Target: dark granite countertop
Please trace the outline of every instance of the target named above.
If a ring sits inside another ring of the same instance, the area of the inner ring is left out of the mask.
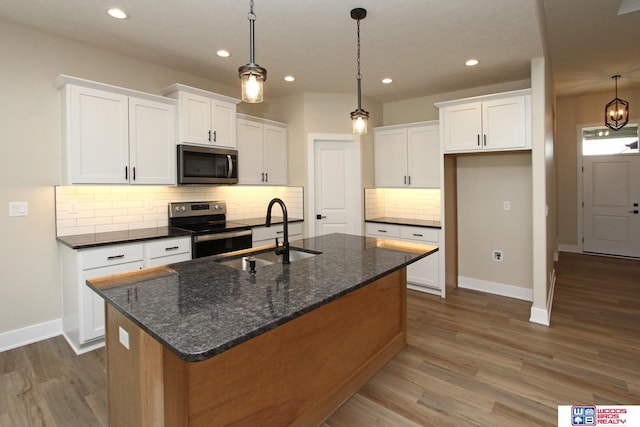
[[[73,249],[82,249],[107,245],[159,239],[176,237],[191,236],[191,232],[187,230],[171,227],[159,227],[155,228],[149,228],[128,230],[109,232],[87,234],[64,236],[58,236],[56,240]]]
[[[410,219],[391,217],[380,217],[376,218],[366,219],[365,222],[381,223],[399,225],[415,226],[419,227],[434,228],[440,229],[441,225],[440,221],[424,220],[414,219]]]
[[[73,249],[83,249],[100,246],[118,244],[157,239],[187,236],[192,234],[190,231],[174,227],[159,227],[155,228],[149,228],[117,231],[76,235],[62,236],[57,237],[58,241]],[[250,227],[257,227],[266,225],[266,217],[260,217],[238,220],[230,220],[231,222],[243,224]],[[272,224],[279,224],[283,222],[283,217],[272,217]],[[288,223],[301,222],[304,220],[295,218],[289,219]]]
[[[285,266],[279,263],[258,267],[255,275],[220,263],[239,256],[223,255],[201,258],[161,267],[90,280],[87,284],[108,302],[183,360],[191,362],[205,360],[351,292],[436,251],[438,247],[431,245],[414,245],[409,243],[344,234],[331,234],[291,242],[291,247],[322,253],[317,256],[294,261]]]

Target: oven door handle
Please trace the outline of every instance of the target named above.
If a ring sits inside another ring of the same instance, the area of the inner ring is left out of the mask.
[[[242,230],[244,231],[239,231],[216,233],[211,234],[199,235],[194,237],[194,242],[196,243],[219,240],[238,237],[247,236],[252,236],[252,230]]]
[[[232,178],[233,176],[233,166],[232,157],[231,155],[227,155],[228,165],[228,173],[227,178]]]

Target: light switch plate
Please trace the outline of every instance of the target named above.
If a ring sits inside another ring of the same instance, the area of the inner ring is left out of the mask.
[[[18,216],[27,216],[28,214],[28,202],[24,201],[20,201],[22,202],[9,202],[9,216],[13,217]]]
[[[121,327],[119,327],[119,340],[122,345],[128,350],[129,350],[129,335],[127,331],[126,331]]]

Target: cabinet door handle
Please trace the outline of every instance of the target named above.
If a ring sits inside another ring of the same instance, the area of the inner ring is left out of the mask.
[[[265,174],[263,171],[261,174],[261,182],[265,182]]]
[[[217,142],[217,131],[214,131],[213,134],[213,141],[216,142]]]
[[[407,176],[404,176],[404,183],[406,186],[407,182]]]
[[[411,183],[411,178],[412,177],[408,176],[408,184],[410,187]]]
[[[210,141],[212,141],[211,136],[211,130],[209,130],[208,133],[208,141],[212,142]]]
[[[121,259],[125,257],[125,255],[123,254],[119,254],[121,255],[108,256],[107,259],[110,260]]]
[[[172,246],[174,247],[169,247],[165,248],[165,251],[171,251],[179,249],[179,246]]]
[[[639,210],[631,210],[633,211],[629,211],[629,213],[636,214],[640,213],[639,212]]]
[[[378,229],[377,231],[382,233],[386,233],[387,231],[388,230]]]
[[[128,180],[128,166],[125,166],[125,180]]]
[[[132,177],[135,182],[136,179],[136,169],[135,165],[132,169]]]
[[[483,135],[484,146],[488,145],[487,144],[486,141],[486,134]]]
[[[234,171],[233,164],[233,160],[231,155],[227,155],[228,169],[228,173],[227,177],[229,178],[233,177]]]
[[[480,146],[480,134],[477,134],[477,145]]]
[[[413,236],[419,237],[423,237],[423,234],[413,233]]]
[[[283,234],[284,233],[283,229],[282,231],[277,231],[276,234]]]
[[[268,173],[265,173],[265,182],[268,182]]]

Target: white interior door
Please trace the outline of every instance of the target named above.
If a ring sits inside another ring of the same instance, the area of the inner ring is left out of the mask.
[[[584,201],[583,214],[583,251],[614,255],[640,257],[640,183],[640,155],[608,155],[604,156],[583,156],[584,173],[583,178],[583,197]]]
[[[353,141],[341,141],[321,139],[315,139],[314,144],[314,207],[315,235],[321,235],[333,233],[361,234],[362,224],[360,216],[360,169],[359,154]]]

